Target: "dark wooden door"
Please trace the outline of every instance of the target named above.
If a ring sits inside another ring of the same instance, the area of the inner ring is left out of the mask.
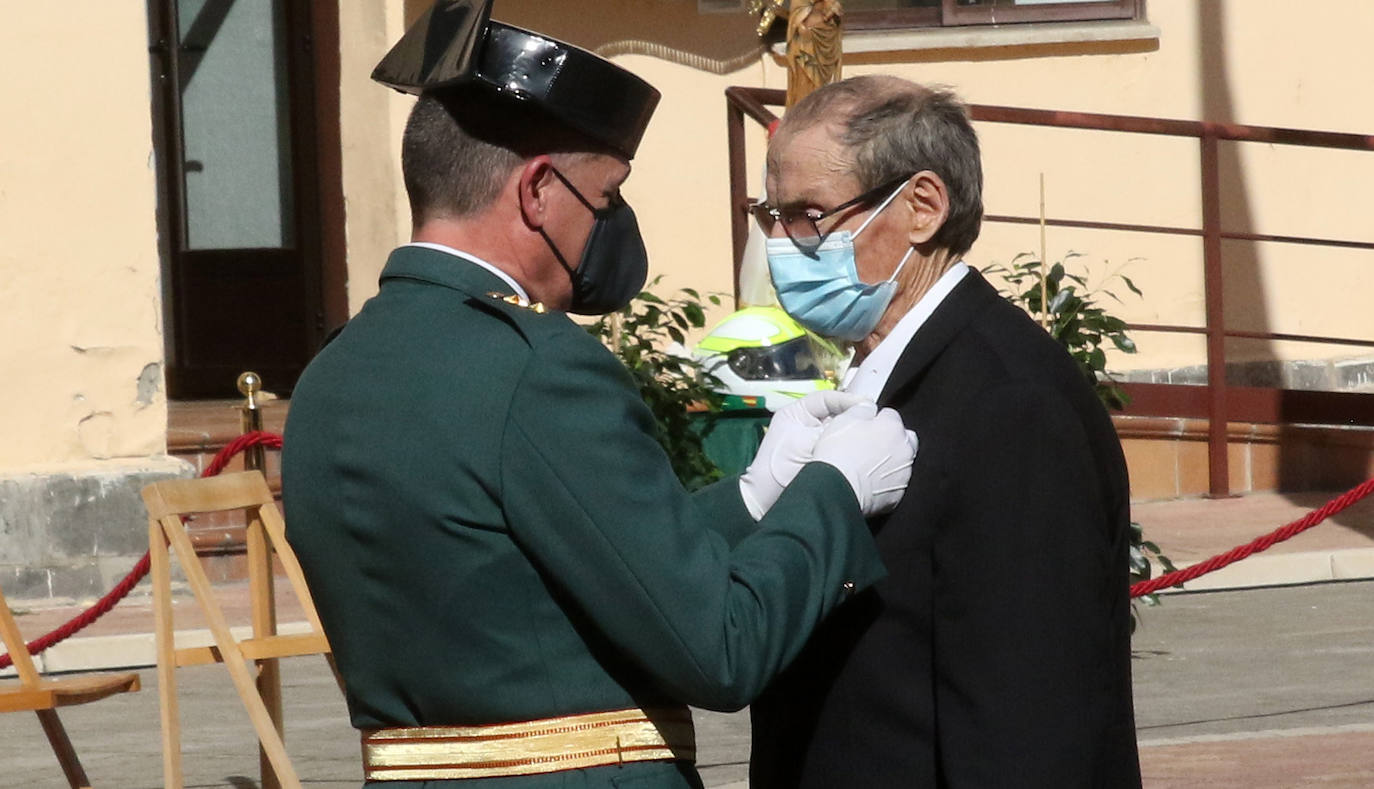
[[[162,235],[169,394],[177,399],[237,396],[233,381],[248,368],[261,374],[269,390],[287,394],[325,332],[322,298],[319,190],[310,4],[307,0],[150,0]]]

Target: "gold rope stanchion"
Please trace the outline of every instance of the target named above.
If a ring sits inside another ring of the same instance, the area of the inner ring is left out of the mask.
[[[256,372],[246,371],[238,376],[236,386],[239,392],[246,398],[241,408],[241,434],[263,430],[262,410],[259,395],[262,390],[262,379]],[[265,471],[265,458],[264,449],[260,444],[247,448],[244,457],[245,470]]]
[[[260,522],[248,524],[246,535],[252,629],[255,639],[276,635],[277,627],[272,551]],[[256,685],[279,736],[284,734],[280,670],[278,658],[255,660],[258,670]],[[261,400],[262,378],[256,373],[248,370],[237,377],[236,386],[245,399],[241,409],[241,429],[244,434],[263,429]],[[261,789],[280,789],[280,782],[260,742]],[[265,449],[260,443],[246,449],[244,457],[245,469],[265,472]]]

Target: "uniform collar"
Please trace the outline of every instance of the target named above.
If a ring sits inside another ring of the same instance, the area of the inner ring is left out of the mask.
[[[528,303],[528,295],[514,279],[488,262],[469,253],[439,244],[419,242],[405,245],[393,251],[382,272],[380,279],[408,279],[426,282],[462,291],[472,295],[486,295],[493,292],[516,296],[523,303]]]

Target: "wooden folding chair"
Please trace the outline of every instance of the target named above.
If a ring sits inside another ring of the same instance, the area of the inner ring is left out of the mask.
[[[70,786],[74,789],[89,789],[90,783],[56,711],[57,707],[88,703],[116,694],[140,690],[140,682],[137,673],[103,674],[46,679],[39,674],[5,599],[0,590],[0,635],[18,675],[18,680],[0,683],[0,712],[35,711]]]
[[[302,786],[287,756],[282,738],[280,684],[276,669],[276,658],[320,653],[330,659],[330,650],[295,554],[285,540],[283,522],[262,472],[250,471],[199,479],[162,481],[147,486],[141,491],[148,513],[163,750],[164,781],[167,789],[182,789],[184,781],[181,766],[180,724],[176,693],[175,668],[219,661],[224,664],[252,722],[261,746],[264,787],[276,785],[296,789]],[[245,510],[248,516],[247,536],[252,636],[242,640],[235,638],[182,522],[182,514]],[[212,632],[214,646],[177,648],[173,640],[169,547],[182,569]],[[296,635],[277,635],[271,559],[275,551],[312,630]]]

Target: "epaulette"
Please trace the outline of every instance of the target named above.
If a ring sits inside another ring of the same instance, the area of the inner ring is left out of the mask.
[[[523,309],[529,310],[537,314],[546,314],[547,308],[540,302],[529,303],[517,295],[512,294],[508,295],[495,291],[485,294],[489,297]]]

